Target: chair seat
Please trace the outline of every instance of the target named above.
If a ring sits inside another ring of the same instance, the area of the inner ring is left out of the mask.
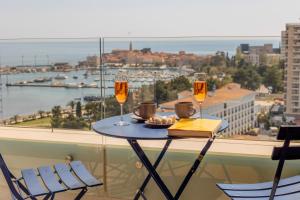
[[[295,194],[291,194],[279,196],[275,196],[274,200],[299,200],[300,198],[300,193],[293,193]],[[231,198],[234,200],[269,200],[269,197],[259,197],[257,198]]]
[[[264,183],[246,184],[217,184],[218,187],[223,190],[258,190],[271,189],[273,184],[273,182],[262,182]],[[278,187],[289,185],[297,183],[300,183],[300,176],[298,175],[299,176],[295,176],[281,179],[279,182]]]
[[[244,199],[245,198],[258,198],[258,199],[262,198],[262,199],[266,198],[270,196],[272,186],[272,182],[264,182],[266,183],[248,184],[217,184],[218,187],[225,192],[226,195],[235,199],[238,198]],[[276,191],[276,196],[279,197],[282,195],[283,200],[285,197],[283,196],[292,194],[295,195],[294,193],[300,193],[300,176],[295,176],[293,177],[287,178],[280,180],[279,185]]]
[[[56,164],[54,167],[58,175],[61,179],[64,184],[70,189],[73,190],[87,187],[75,177],[73,175],[70,170],[70,167],[66,164],[62,164],[62,163],[60,164]]]
[[[41,183],[38,178],[34,169],[23,169],[25,170],[21,170],[21,173],[28,190],[31,196],[39,196],[44,195],[48,193],[49,193],[41,184]]]
[[[99,181],[93,176],[90,173],[82,163],[81,161],[74,161],[70,163],[71,168],[81,181],[89,187],[92,187],[102,185],[103,183]]]
[[[50,166],[47,166],[43,167],[39,167],[38,170],[43,181],[46,186],[50,192],[55,193],[61,192],[66,190],[66,188],[61,185],[58,180],[56,176],[53,172],[52,168]]]

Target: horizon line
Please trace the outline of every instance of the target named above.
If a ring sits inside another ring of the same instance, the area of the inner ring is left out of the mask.
[[[56,40],[54,39],[60,40],[89,39],[127,39],[125,38],[131,39],[135,39],[133,38],[140,39],[144,39],[142,38],[149,39],[169,39],[167,38],[173,39],[180,38],[178,39],[189,38],[279,38],[282,36],[274,35],[182,35],[180,36],[111,36],[105,37],[107,36],[99,37],[50,37],[25,37],[5,38],[0,38],[0,41],[19,40]]]

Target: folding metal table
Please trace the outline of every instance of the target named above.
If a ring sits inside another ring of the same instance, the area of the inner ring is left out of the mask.
[[[169,189],[162,180],[156,170],[159,164],[166,152],[173,139],[180,139],[182,138],[168,136],[168,132],[167,129],[154,129],[146,127],[144,123],[136,123],[130,118],[130,114],[126,114],[128,115],[124,115],[124,119],[131,124],[127,126],[115,126],[114,123],[118,121],[120,117],[118,116],[107,118],[99,121],[95,123],[92,127],[94,131],[102,135],[119,138],[126,139],[149,173],[141,186],[135,196],[133,200],[138,200],[141,196],[143,199],[147,199],[144,193],[146,187],[151,178],[153,179],[164,195],[168,200],[178,200],[186,187],[192,176],[199,166],[203,158],[208,150],[212,144],[216,136],[209,138],[202,150],[200,152],[178,189],[175,195],[171,194]],[[153,164],[151,163],[141,146],[139,145],[138,140],[165,140],[166,142],[157,159]],[[219,131],[220,132],[228,127],[227,121],[223,120]],[[208,115],[203,115],[203,118],[220,119],[216,117]]]

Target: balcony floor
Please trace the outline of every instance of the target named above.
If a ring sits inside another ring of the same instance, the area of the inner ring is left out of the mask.
[[[88,192],[82,200],[93,200],[97,199],[102,200],[120,200],[122,199],[118,199],[109,197],[99,197],[99,196],[95,194],[97,193],[93,188],[92,190]],[[69,192],[60,193],[62,194],[57,194],[55,199],[64,200],[69,200],[74,199],[77,193],[73,191],[67,191]],[[0,186],[0,192],[1,190],[0,199],[11,199],[10,193],[8,189],[8,187],[2,186]]]

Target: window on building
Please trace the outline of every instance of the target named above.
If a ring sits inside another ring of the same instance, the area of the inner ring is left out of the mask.
[[[299,100],[299,96],[292,96],[292,100]]]

